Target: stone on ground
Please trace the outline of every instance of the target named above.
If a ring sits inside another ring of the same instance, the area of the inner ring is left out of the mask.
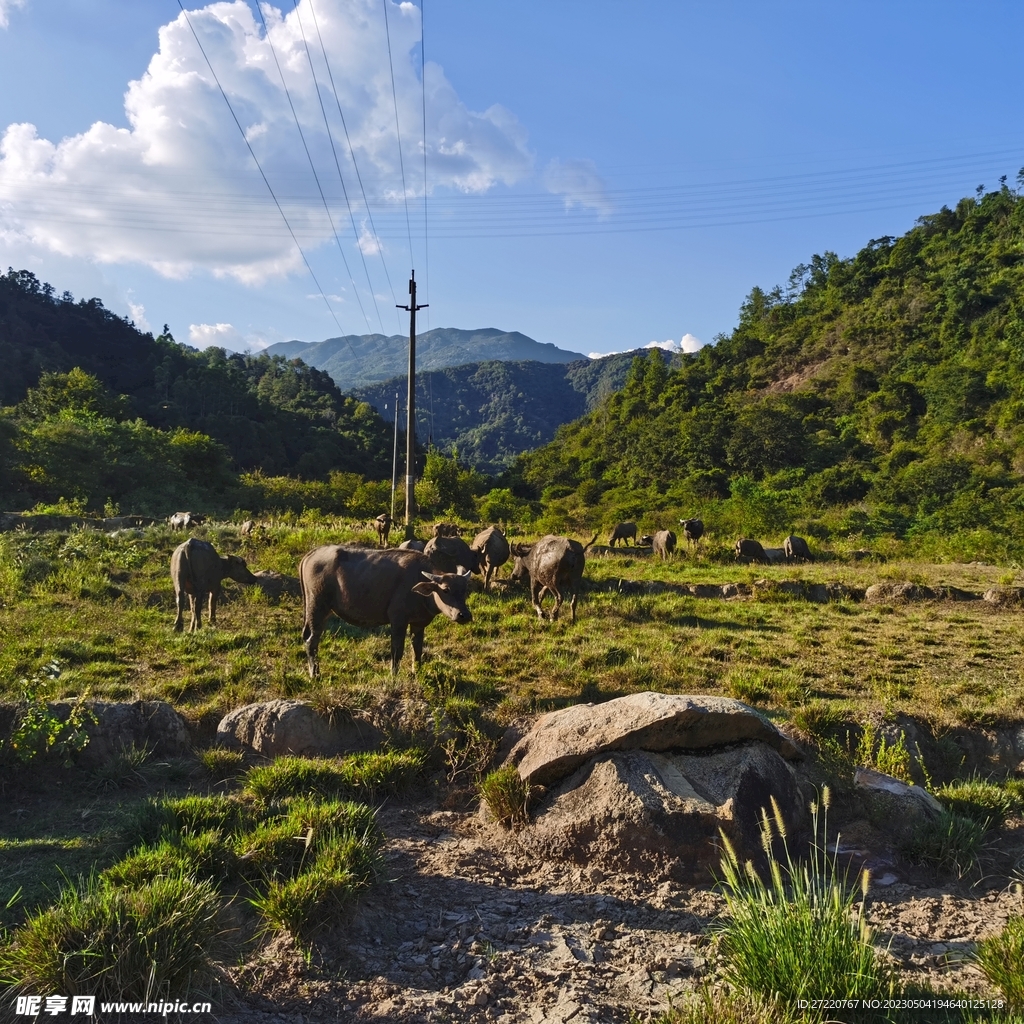
[[[190,739],[184,719],[165,701],[108,702],[88,701],[84,703],[96,720],[85,722],[84,727],[89,736],[89,742],[77,759],[79,764],[93,767],[107,763],[123,751],[132,748],[147,748],[152,754],[160,756],[178,756],[187,753],[190,748]],[[65,721],[74,706],[71,702],[57,702],[49,706]]]

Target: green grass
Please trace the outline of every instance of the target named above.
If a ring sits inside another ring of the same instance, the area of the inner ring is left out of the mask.
[[[762,836],[767,859],[767,882],[751,863],[742,864],[728,840],[723,836],[726,851],[721,863],[723,891],[728,909],[719,933],[719,946],[724,963],[722,978],[732,987],[756,1000],[777,1001],[781,1006],[797,1007],[798,1001],[819,998],[824,993],[835,999],[883,999],[896,994],[896,979],[873,945],[865,914],[867,879],[865,874],[860,894],[840,868],[837,852],[830,853],[826,814],[815,806],[812,813],[814,839],[807,861],[794,861],[777,806],[774,821],[765,813]],[[783,857],[775,855],[781,845]]]
[[[321,758],[281,757],[266,765],[251,769],[245,779],[245,789],[257,798],[264,800],[315,794],[324,797],[342,797],[372,801],[407,788],[417,776],[425,764],[425,754],[419,750],[356,753],[336,760]]]
[[[980,943],[977,953],[977,961],[989,981],[1001,991],[1012,1009],[1024,1013],[1024,916],[1010,919],[1001,933]]]
[[[479,784],[479,791],[495,819],[505,827],[510,828],[525,824],[529,819],[529,808],[531,789],[529,783],[523,780],[515,766],[509,765],[497,769],[486,775]]]
[[[215,975],[214,961],[222,937],[218,917],[222,905],[214,884],[173,873],[133,887],[113,885],[95,877],[79,886],[67,886],[55,906],[33,913],[0,950],[0,981],[23,991],[97,995],[97,999],[156,999],[208,992]]]
[[[223,781],[233,779],[245,769],[245,757],[241,752],[218,747],[213,747],[198,752],[197,756],[202,766],[215,781]]]
[[[1024,792],[1018,779],[1002,785],[976,777],[963,780],[955,780],[939,788],[935,794],[948,810],[977,822],[987,829],[1000,828],[1007,818],[1024,810]]]
[[[944,810],[937,820],[918,823],[903,847],[903,852],[911,862],[928,866],[961,878],[976,870],[980,853],[985,843],[986,824],[974,817],[964,815],[952,810]]]

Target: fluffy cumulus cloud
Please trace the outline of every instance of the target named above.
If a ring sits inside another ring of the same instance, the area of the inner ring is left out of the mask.
[[[657,348],[673,354],[680,353],[694,353],[706,344],[692,334],[687,332],[679,342],[672,339],[664,341],[652,341],[640,347],[646,349]],[[602,352],[592,352],[588,354],[591,359],[602,358],[611,355],[621,354],[621,351],[636,351],[633,349]]]
[[[189,344],[201,349],[213,346],[239,351],[247,350],[250,346],[245,337],[230,323],[218,323],[216,324],[192,324],[189,328]]]
[[[544,173],[544,184],[548,191],[563,198],[567,209],[577,205],[594,211],[604,218],[612,212],[612,205],[607,193],[607,188],[593,161],[577,159],[562,161],[554,158],[546,167]]]
[[[403,192],[382,4],[376,0],[303,0],[285,13],[265,6],[269,33],[248,3],[236,0],[189,11],[160,29],[159,47],[142,78],[129,84],[125,99],[127,130],[99,121],[81,134],[55,142],[40,137],[32,123],[10,124],[0,140],[0,238],[10,245],[24,242],[44,251],[110,263],[142,262],[169,277],[182,277],[199,268],[253,283],[301,267],[301,257],[247,149],[246,140],[258,157],[302,246],[312,248],[331,239],[331,230],[278,71],[278,61],[337,225],[347,226],[348,217],[331,147],[332,135],[349,193],[361,202],[341,120],[343,116],[375,218],[402,204]],[[422,83],[427,99],[427,154],[430,187],[480,193],[499,183],[511,184],[532,173],[532,161],[523,129],[512,114],[497,105],[479,113],[466,108],[438,65],[427,62]],[[423,194],[421,84],[418,65],[419,11],[414,4],[387,1],[408,192]],[[326,108],[331,134],[325,128],[310,58]],[[336,103],[320,41],[322,37],[337,94]],[[230,100],[246,139],[219,91],[221,86]],[[11,0],[0,0],[0,19],[11,8]],[[195,38],[210,57],[220,88]],[[355,209],[356,224],[365,224],[365,210]]]

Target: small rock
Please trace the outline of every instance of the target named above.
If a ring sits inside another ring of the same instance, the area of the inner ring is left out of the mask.
[[[941,955],[948,952],[948,946],[943,943],[935,943],[930,948],[930,953],[934,955]]]

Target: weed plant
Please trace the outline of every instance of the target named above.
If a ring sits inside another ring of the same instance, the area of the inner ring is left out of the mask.
[[[825,789],[821,807],[812,804],[813,839],[807,861],[794,860],[781,813],[773,798],[773,816],[763,812],[762,842],[767,859],[767,882],[750,861],[742,863],[724,833],[725,854],[721,863],[727,915],[720,931],[720,947],[724,960],[724,981],[756,1000],[776,1001],[783,1006],[796,1006],[798,1000],[828,998],[870,999],[891,997],[896,990],[896,979],[874,947],[865,914],[868,874],[862,873],[858,907],[857,891],[839,865],[838,840],[829,840],[827,824],[828,793]],[[781,846],[783,859],[774,853]]]
[[[778,1002],[759,1000],[748,995],[714,989],[705,984],[693,997],[675,1005],[655,1019],[654,1024],[800,1024],[802,1017],[798,1010],[794,1010]],[[640,1018],[634,1016],[629,1024],[639,1024]]]
[[[219,747],[213,747],[198,752],[198,759],[203,767],[216,782],[232,779],[243,772],[245,765],[245,757],[241,752]]]
[[[989,981],[1000,989],[1009,1004],[1011,1009],[1024,1014],[1024,917],[1010,918],[1001,934],[980,942],[976,956],[978,963]]]
[[[950,810],[944,810],[936,820],[918,823],[903,846],[903,852],[911,862],[932,867],[943,872],[954,874],[960,879],[977,868],[979,855],[984,845],[987,826],[985,821]]]
[[[507,765],[490,772],[479,784],[479,790],[491,813],[500,824],[507,828],[514,828],[528,823],[531,792],[530,784],[523,780],[515,766]]]
[[[245,790],[261,800],[280,799],[293,796],[316,795],[323,797],[342,797],[372,801],[408,788],[425,765],[425,754],[419,750],[405,750],[354,754],[338,759],[290,757],[281,757],[269,764],[251,769],[245,779]]]
[[[96,995],[98,999],[149,1000],[208,992],[214,978],[214,964],[223,936],[218,920],[221,903],[216,887],[212,883],[173,873],[135,886],[116,885],[95,876],[79,886],[67,886],[55,906],[33,913],[0,950],[0,982],[24,991]]]
[[[975,776],[970,778],[951,782],[938,789],[935,794],[942,804],[950,811],[978,822],[986,829],[1000,828],[1007,818],[1024,809],[1024,794],[1018,784],[1020,780],[1009,780],[1008,784],[1000,785]]]

